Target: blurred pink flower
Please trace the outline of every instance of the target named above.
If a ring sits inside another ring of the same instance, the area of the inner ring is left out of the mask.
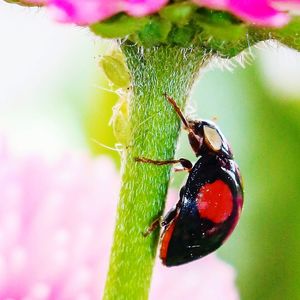
[[[244,20],[251,23],[262,26],[270,26],[279,27],[285,25],[289,20],[289,16],[287,12],[289,8],[293,9],[300,8],[300,0],[251,0],[253,1],[245,0],[193,0],[196,4],[206,6],[215,9],[225,10],[230,12],[234,14]]]
[[[215,300],[238,300],[239,296],[235,286],[235,273],[232,267],[218,258],[214,253],[201,259],[188,264],[172,268],[167,268],[160,263],[157,263],[154,270],[154,273],[150,295],[151,300],[161,299],[168,300],[196,299]]]
[[[107,262],[109,258],[109,246],[113,232],[113,212],[116,207],[119,185],[119,177],[111,162],[104,158],[93,160],[84,155],[65,155],[60,161],[53,163],[46,162],[43,158],[35,156],[24,158],[18,158],[11,155],[8,150],[1,149],[0,154],[0,299],[98,299],[101,292],[100,282],[104,283],[105,273],[100,270],[107,268]]]
[[[132,16],[140,17],[146,15],[156,12],[169,1],[167,0],[155,0],[157,1],[149,0],[24,0],[30,3],[47,5],[58,20],[64,22],[71,22],[80,25],[86,25],[101,21],[106,19],[121,12],[124,12]]]
[[[89,156],[81,154],[69,154],[54,163],[37,156],[21,158],[13,155],[0,142],[0,299],[53,300],[101,299],[108,265],[110,244],[112,239],[119,185],[119,177],[111,161],[106,158],[91,159]],[[213,300],[235,300],[239,298],[234,283],[235,274],[233,269],[213,254],[203,259],[185,266],[171,269],[164,267],[158,262],[155,270],[150,299],[182,299],[187,298]],[[177,196],[171,192],[172,201],[176,201]]]

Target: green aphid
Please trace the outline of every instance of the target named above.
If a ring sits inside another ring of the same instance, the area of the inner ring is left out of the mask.
[[[122,97],[116,105],[114,106],[113,111],[113,115],[110,122],[112,126],[115,137],[118,143],[122,144],[124,147],[128,146],[128,142],[130,133],[129,127],[128,116],[128,102],[126,97]]]
[[[118,88],[125,88],[129,86],[130,84],[130,76],[127,68],[121,56],[117,53],[112,53],[112,55],[103,56],[103,57],[100,62],[100,66],[101,66],[107,78]]]

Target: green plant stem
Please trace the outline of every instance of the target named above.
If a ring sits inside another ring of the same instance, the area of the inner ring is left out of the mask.
[[[125,45],[121,48],[127,59],[127,63],[132,78],[133,94],[130,100],[129,113],[130,135],[127,150],[123,162],[123,169],[122,184],[116,225],[110,261],[110,266],[104,295],[104,299],[139,299],[147,299],[158,240],[158,231],[145,238],[142,234],[149,226],[153,220],[162,215],[169,182],[170,166],[156,166],[148,164],[135,162],[134,157],[145,157],[160,160],[172,159],[174,156],[176,144],[181,124],[173,109],[163,96],[164,92],[175,98],[180,107],[184,107],[193,83],[197,77],[200,67],[206,59],[201,48],[184,49],[179,47],[162,46],[148,49],[132,45]]]

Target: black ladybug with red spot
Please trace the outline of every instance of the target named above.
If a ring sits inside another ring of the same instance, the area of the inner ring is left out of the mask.
[[[161,165],[180,163],[184,170],[190,171],[186,185],[181,188],[180,199],[175,207],[168,212],[161,223],[163,229],[160,241],[160,257],[166,266],[175,266],[190,262],[211,253],[221,246],[233,231],[239,219],[243,203],[243,190],[241,176],[237,165],[234,160],[229,144],[221,132],[213,122],[207,121],[188,121],[183,115],[173,98],[165,95],[166,99],[170,102],[181,119],[188,132],[189,141],[194,152],[199,159],[193,167],[191,162],[185,159],[162,161],[158,161],[146,158],[137,158],[136,161]],[[151,226],[145,235],[150,234],[160,223],[157,219]]]

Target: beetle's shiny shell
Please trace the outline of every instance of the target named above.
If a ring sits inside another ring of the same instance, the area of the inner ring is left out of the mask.
[[[239,170],[236,164],[232,159],[221,157],[217,155],[205,155],[200,158],[191,171],[186,184],[181,190],[180,199],[175,208],[169,212],[162,223],[163,227],[163,231],[161,236],[160,257],[165,265],[170,266],[174,266],[186,263],[202,257],[212,252],[222,245],[234,229],[238,221],[243,203],[243,190]]]

